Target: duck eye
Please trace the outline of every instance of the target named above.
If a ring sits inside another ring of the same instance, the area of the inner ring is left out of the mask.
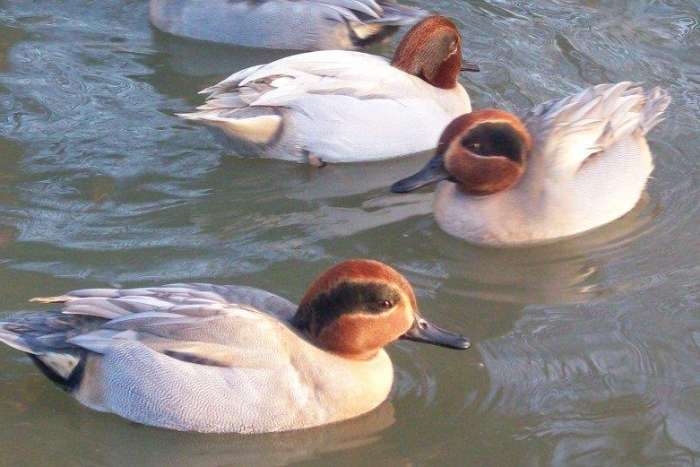
[[[381,300],[379,303],[380,308],[389,309],[393,307],[393,303],[389,300]]]
[[[471,152],[481,155],[482,148],[483,146],[481,142],[476,138],[472,135],[468,135],[462,139],[461,143],[462,147]]]

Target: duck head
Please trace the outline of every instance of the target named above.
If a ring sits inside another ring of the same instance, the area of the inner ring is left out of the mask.
[[[494,109],[484,109],[460,116],[451,122],[441,135],[435,157],[419,172],[392,185],[391,191],[395,193],[405,193],[442,180],[447,180],[457,183],[463,193],[471,195],[488,195],[508,189],[517,183],[524,173],[528,155],[533,144],[529,133],[519,118],[507,112]]]
[[[458,349],[467,349],[471,345],[465,337],[442,329],[430,323],[418,314],[416,298],[409,282],[393,268],[377,261],[358,259],[343,262],[331,268],[316,279],[302,299],[292,324],[317,346],[346,358],[362,360],[371,358],[386,345],[398,339],[405,339]]]
[[[462,41],[459,31],[452,21],[442,16],[431,16],[416,24],[404,37],[397,48],[392,61],[393,66],[420,78],[434,86],[445,89],[450,89],[456,87],[459,71],[479,71],[478,65],[462,61]]]

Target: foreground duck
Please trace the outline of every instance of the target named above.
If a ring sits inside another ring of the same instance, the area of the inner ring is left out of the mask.
[[[322,274],[310,287],[298,307],[276,295],[254,288],[203,284],[180,284],[138,289],[97,289],[73,291],[63,296],[33,300],[43,303],[61,303],[63,310],[20,315],[0,323],[0,341],[29,355],[46,376],[66,389],[83,404],[98,411],[111,412],[135,422],[182,431],[255,433],[283,431],[322,425],[354,417],[374,409],[387,398],[393,382],[392,363],[382,347],[400,338],[460,349],[469,348],[467,339],[434,326],[418,315],[415,295],[408,281],[395,270],[377,261],[351,260],[339,264]]]
[[[426,12],[417,8],[400,5],[394,0],[150,0],[150,22],[157,28],[168,33],[194,39],[252,47],[304,50],[341,49],[355,49],[384,41],[401,27],[411,25],[426,16]]]
[[[444,180],[438,187],[434,204],[434,213],[439,226],[448,233],[475,243],[493,245],[513,245],[546,241],[577,234],[613,221],[631,210],[639,200],[653,167],[652,157],[645,136],[659,122],[670,101],[668,94],[658,87],[647,92],[633,82],[597,85],[575,95],[536,106],[522,122],[513,114],[493,109],[481,110],[457,118],[447,127],[441,137],[436,156],[419,173],[393,184],[392,191],[399,193],[408,192],[428,184]]]
[[[322,51],[292,56],[264,65],[248,68],[203,91],[210,96],[197,112],[180,116],[218,128],[229,138],[236,153],[318,164],[326,162],[355,162],[385,159],[434,148],[441,132],[452,119],[471,110],[469,96],[457,80],[463,66],[460,35],[455,25],[447,18],[434,16],[421,21],[408,32],[398,47],[391,63],[382,57],[351,51]],[[466,64],[465,69],[478,70],[474,64]]]

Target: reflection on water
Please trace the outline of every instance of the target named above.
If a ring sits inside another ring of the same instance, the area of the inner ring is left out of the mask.
[[[14,439],[37,440],[51,444],[51,452],[81,452],[75,463],[85,465],[167,465],[171,466],[218,465],[224,462],[234,465],[286,465],[323,454],[359,448],[375,442],[394,422],[394,409],[389,401],[371,413],[345,423],[331,425],[322,429],[311,429],[296,433],[279,433],[247,436],[225,435],[207,435],[167,431],[124,422],[111,415],[97,415],[75,402],[66,403],[66,396],[50,387],[39,390],[30,386],[24,388],[38,397],[28,397],[19,392],[10,394],[13,398],[11,410],[25,417],[37,418],[31,424],[18,422],[13,418],[6,421],[12,424]],[[56,462],[50,457],[32,452],[33,446],[22,443],[19,449],[10,449],[2,462],[6,465],[24,465],[27,458],[34,459],[32,465],[51,465]],[[59,415],[48,420],[41,416],[42,412],[54,412],[56,403],[61,410]]]
[[[242,47],[236,47],[185,39],[153,29],[153,45],[160,53],[159,59],[152,61],[154,69],[160,68],[165,70],[189,77],[222,75],[227,76],[236,70],[280,59],[295,52],[270,49],[261,49]],[[161,85],[168,86],[166,80],[154,80],[153,84],[157,86]],[[153,53],[148,55],[154,57]],[[201,52],[206,49],[206,53]]]
[[[366,417],[317,430],[260,437],[202,436],[154,430],[86,410],[54,388],[20,354],[0,347],[0,419],[0,447],[8,463],[195,465],[313,464],[584,465],[690,465],[700,463],[700,267],[700,173],[698,162],[700,103],[700,8],[696,2],[598,1],[417,0],[412,2],[454,16],[466,38],[464,55],[481,64],[483,72],[463,77],[476,107],[498,106],[521,113],[537,103],[603,81],[635,80],[668,88],[674,99],[666,121],[649,135],[657,166],[645,197],[633,211],[615,223],[565,241],[530,248],[496,249],[470,246],[439,231],[431,216],[431,191],[396,197],[386,187],[422,166],[429,154],[375,164],[330,166],[320,170],[276,161],[228,157],[209,132],[172,116],[202,102],[197,91],[242,67],[283,56],[286,52],[233,48],[182,40],[153,31],[147,23],[146,0],[62,1],[0,1],[0,315],[28,307],[25,299],[82,287],[194,281],[255,285],[297,300],[318,272],[344,257],[374,257],[396,265],[415,284],[422,312],[444,326],[461,330],[477,344],[471,352],[460,353],[402,342],[390,349],[398,379],[390,402]],[[390,45],[375,51],[391,54]]]
[[[518,322],[512,334],[484,342],[480,349],[492,384],[478,409],[487,414],[497,413],[510,419],[522,417],[530,420],[523,436],[556,439],[553,456],[561,465],[571,465],[572,461],[588,465],[604,463],[620,465],[634,459],[643,464],[669,465],[682,460],[689,462],[700,451],[697,433],[700,414],[699,348],[692,338],[700,329],[700,315],[697,311],[697,299],[700,288],[696,285],[690,288],[675,287],[676,297],[644,297],[629,295],[585,308],[550,310],[546,309],[534,310]],[[688,305],[696,308],[688,312]]]

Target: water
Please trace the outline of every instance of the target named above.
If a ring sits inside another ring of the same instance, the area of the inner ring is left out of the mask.
[[[486,0],[415,2],[456,18],[465,37],[465,55],[481,64],[483,72],[463,77],[477,107],[497,106],[523,113],[533,104],[600,82],[634,80],[666,87],[674,98],[667,120],[650,134],[657,166],[645,197],[631,214],[615,223],[572,240],[534,248],[499,250],[472,247],[442,234],[430,216],[430,192],[401,197],[387,193],[387,185],[421,167],[428,155],[386,163],[314,169],[287,163],[226,157],[209,133],[172,116],[202,101],[196,92],[242,66],[272,60],[281,54],[197,44],[154,33],[147,24],[145,0],[37,1],[0,1],[0,315],[31,308],[26,299],[89,286],[132,286],[185,280],[245,284],[266,288],[296,300],[316,274],[338,260],[358,256],[378,258],[398,267],[415,285],[424,315],[470,336],[477,346],[463,353],[402,342],[389,349],[397,369],[397,384],[390,401],[373,413],[345,423],[303,432],[250,437],[180,434],[141,426],[85,409],[49,384],[20,353],[0,347],[0,451],[3,465],[255,465],[287,463],[357,465],[700,465],[700,172],[698,165],[700,102],[700,3],[696,0],[654,1]],[[375,51],[390,55],[390,45]]]

